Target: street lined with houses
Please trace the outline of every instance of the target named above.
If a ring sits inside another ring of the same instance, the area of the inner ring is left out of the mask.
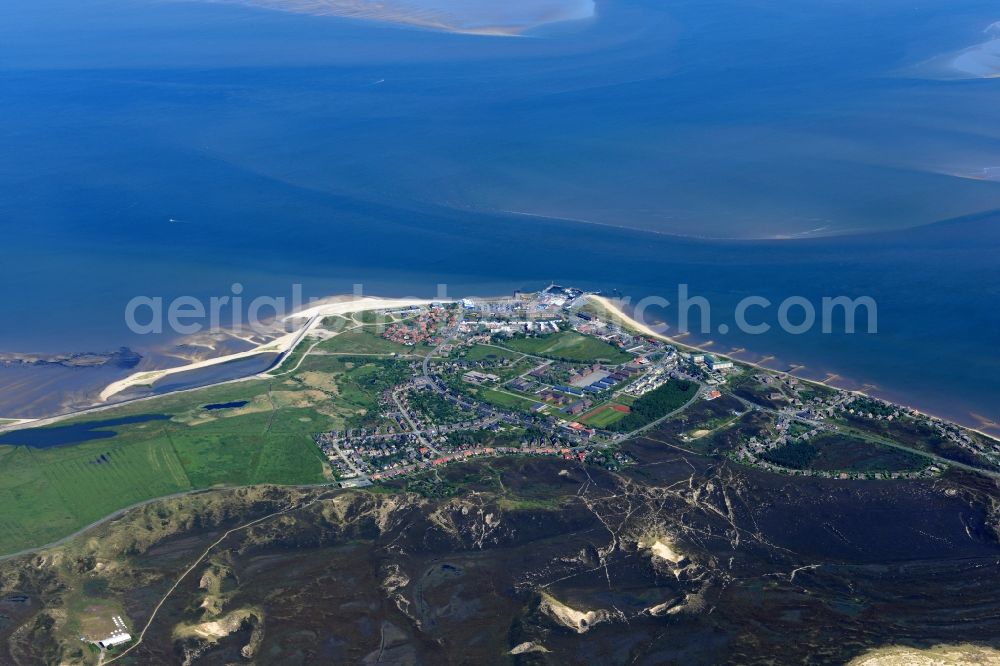
[[[871,433],[863,433],[838,421],[858,396],[740,363],[720,355],[678,345],[628,327],[621,317],[591,306],[594,301],[581,291],[554,285],[541,292],[504,299],[472,299],[413,308],[405,316],[398,314],[380,335],[413,350],[392,355],[399,360],[410,359],[410,378],[385,392],[377,413],[365,426],[320,434],[316,438],[343,485],[363,485],[422,472],[445,464],[488,455],[547,455],[584,460],[593,452],[606,452],[590,459],[628,461],[618,450],[622,443],[652,434],[679,419],[682,424],[698,402],[728,404],[729,409],[667,444],[682,449],[732,430],[740,431],[746,416],[754,412],[770,419],[769,434],[740,434],[739,445],[728,454],[732,460],[776,473],[841,478],[907,478],[939,474],[949,466],[978,468]],[[850,434],[872,446],[885,445],[913,455],[919,466],[900,470],[815,469],[790,467],[778,461],[787,447]],[[947,435],[963,446],[972,446],[954,432]],[[676,403],[664,398],[675,392]]]

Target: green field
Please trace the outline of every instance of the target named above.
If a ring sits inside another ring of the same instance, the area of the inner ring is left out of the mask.
[[[590,412],[578,421],[582,424],[596,428],[604,428],[623,419],[627,414],[624,412],[614,409],[612,404],[606,404]]]
[[[601,361],[616,365],[627,362],[634,357],[601,340],[572,331],[562,331],[557,333],[539,337],[526,337],[507,340],[503,344],[513,350],[542,357],[577,363],[591,363]]]
[[[328,340],[322,342],[317,345],[313,352],[367,354],[398,354],[402,355],[415,353],[413,347],[399,344],[386,339],[375,333],[372,326],[347,330]]]
[[[240,382],[136,403],[71,421],[59,422],[58,426],[151,413],[170,415],[171,419],[115,427],[116,437],[45,449],[0,445],[0,507],[0,555],[42,545],[67,535],[122,508],[157,497],[208,487],[260,484],[314,484],[331,480],[312,435],[344,424],[373,403],[386,369],[364,358],[357,364],[336,357],[308,358],[294,378]],[[203,409],[205,404],[247,401],[246,407],[210,412]],[[343,392],[343,396],[334,406],[328,395]]]
[[[479,390],[476,397],[482,400],[498,406],[502,408],[529,411],[539,404],[538,402],[506,392],[488,388]]]
[[[269,370],[267,374],[274,375],[286,374],[294,369],[305,355],[314,341],[311,338],[307,337],[299,343],[279,364]]]
[[[337,424],[351,427],[375,426],[380,418],[376,410],[380,395],[386,389],[410,377],[409,362],[404,360],[371,356],[316,356],[307,358],[300,368],[286,383],[298,389],[314,399],[318,390],[324,397],[323,412],[339,420]]]
[[[373,325],[370,329],[380,334],[390,325],[397,320],[383,311],[370,310],[358,312],[349,315],[353,321]]]
[[[512,360],[516,360],[522,358],[522,354],[498,347],[478,344],[464,352],[464,358],[468,361],[476,362],[481,361],[497,361],[505,359]]]

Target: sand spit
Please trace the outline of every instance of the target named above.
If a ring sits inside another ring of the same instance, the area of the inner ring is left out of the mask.
[[[507,0],[500,2],[492,0],[380,0],[204,0],[221,4],[237,4],[265,9],[318,16],[338,17],[392,23],[426,29],[476,35],[503,36],[515,36],[545,24],[590,18],[595,14],[595,0]]]
[[[678,614],[684,610],[684,602],[669,601],[658,605],[645,609],[645,613],[654,617],[659,617]]]
[[[909,73],[916,76],[933,79],[988,79],[1000,77],[1000,20],[988,26],[983,32],[987,37],[985,41],[955,52],[948,53],[934,57],[913,67]]]
[[[101,391],[99,399],[103,402],[129,388],[137,386],[148,386],[170,375],[222,364],[263,354],[282,354],[291,352],[306,335],[321,323],[324,317],[370,310],[429,305],[432,301],[424,299],[408,299],[365,297],[356,299],[331,301],[312,306],[285,318],[285,321],[307,319],[301,328],[246,351],[221,356],[167,369],[138,372],[110,384]]]
[[[954,57],[951,63],[952,68],[970,78],[995,78],[1000,77],[1000,39],[994,39],[966,50]]]
[[[0,430],[10,427],[26,425],[37,420],[29,418],[27,419],[9,418],[0,418]]]

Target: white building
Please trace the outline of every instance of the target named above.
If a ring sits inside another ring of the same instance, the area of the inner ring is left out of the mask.
[[[126,643],[132,640],[131,634],[124,632],[116,631],[106,638],[98,642],[98,646],[105,649]]]
[[[707,356],[705,360],[709,367],[714,371],[725,369],[731,369],[735,366],[732,361],[725,359],[719,359],[712,356]]]
[[[499,381],[499,376],[488,373],[483,373],[476,371],[468,371],[463,376],[464,381],[476,384],[480,384]]]

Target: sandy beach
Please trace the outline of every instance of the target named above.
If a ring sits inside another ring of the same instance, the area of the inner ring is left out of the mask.
[[[862,390],[840,388],[826,383],[839,376],[832,375],[823,381],[813,380],[796,375],[792,372],[779,370],[710,350],[702,346],[680,343],[676,339],[660,334],[648,326],[634,319],[610,299],[596,295],[588,295],[588,299],[600,305],[614,319],[633,330],[676,346],[681,349],[694,350],[704,353],[709,353],[716,357],[725,359],[766,372],[786,377],[790,377],[802,382],[836,388],[861,396],[874,397]],[[945,420],[951,420],[907,405],[900,405],[920,414],[934,419]],[[974,427],[963,425],[962,427],[992,439],[999,439],[996,435]],[[805,366],[793,366],[793,370],[799,369]]]
[[[692,350],[711,355],[715,357],[729,360],[767,372],[776,374],[815,384],[824,384],[817,380],[813,380],[795,375],[791,372],[768,367],[761,364],[731,356],[709,349],[711,342],[701,346],[687,343],[679,342],[677,338],[673,338],[657,332],[650,327],[634,319],[610,299],[606,297],[595,295],[588,295],[588,299],[595,302],[608,312],[611,317],[627,327],[648,336],[671,344],[682,350]],[[792,365],[793,370],[806,367]],[[860,395],[867,395],[860,391],[851,391]],[[765,357],[766,361],[774,357]]]
[[[347,300],[331,299],[289,315],[283,321],[307,320],[299,329],[246,351],[221,356],[166,369],[138,372],[110,384],[102,390],[99,397],[102,402],[132,387],[150,385],[166,377],[176,374],[222,364],[263,354],[282,354],[290,352],[326,317],[370,310],[376,310],[423,305],[429,305],[432,301],[424,299],[379,298],[375,297],[351,298]]]
[[[711,341],[702,345],[679,342],[679,338],[673,338],[657,332],[650,327],[634,319],[610,299],[595,295],[588,295],[589,299],[597,303],[608,312],[610,316],[629,328],[648,336],[671,344],[682,350],[693,350],[764,371],[787,377],[792,377],[799,381],[839,388],[826,383],[840,376],[831,373],[822,381],[794,375],[794,371],[805,368],[804,365],[791,365],[791,371],[785,371],[765,366],[760,362],[755,362],[722,353],[710,348],[714,344]],[[862,395],[869,395],[862,391],[847,389],[839,389]],[[774,356],[766,356],[763,361],[772,360]],[[748,350],[740,348],[740,353]],[[685,333],[682,337],[689,335]]]
[[[378,310],[427,305],[438,301],[419,299],[339,296],[326,299],[283,318],[285,322],[305,320],[296,330],[247,350],[189,363],[170,368],[138,372],[108,385],[100,393],[100,403],[106,403],[111,398],[132,387],[148,386],[169,376],[244,359],[263,354],[289,354],[328,316],[343,315],[370,310]],[[811,379],[794,374],[795,368],[790,371],[776,369],[762,365],[770,359],[766,356],[762,362],[755,362],[720,353],[703,346],[680,342],[680,338],[667,336],[633,318],[613,300],[606,297],[591,294],[586,297],[588,301],[598,306],[611,318],[624,326],[644,335],[672,344],[683,350],[691,350],[708,353],[763,371],[809,383],[826,385],[860,395],[872,397],[867,391],[831,386],[835,376],[829,376],[823,381]],[[0,419],[0,430],[31,426],[37,419]],[[907,405],[903,406],[935,419],[950,419]],[[993,439],[997,437],[981,428],[965,425],[968,429]],[[53,419],[39,419],[38,424],[48,424]],[[91,409],[104,409],[111,405],[104,404]],[[82,412],[75,412],[55,418],[64,418]],[[988,421],[980,416],[984,425]]]

